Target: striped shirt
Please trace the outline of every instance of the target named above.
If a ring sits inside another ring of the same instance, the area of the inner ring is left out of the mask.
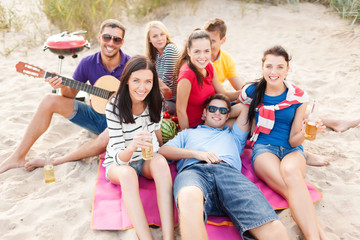
[[[156,68],[158,76],[171,90],[173,94],[172,97],[168,100],[176,101],[176,86],[177,86],[174,74],[175,72],[175,66],[177,61],[180,56],[180,53],[176,45],[170,43],[166,46],[162,55],[160,55],[157,51],[156,64]]]
[[[124,162],[119,159],[118,154],[126,148],[132,141],[136,133],[142,131],[142,127],[143,117],[147,120],[149,132],[152,133],[153,152],[157,152],[159,149],[159,144],[155,132],[156,130],[160,129],[160,125],[162,120],[162,114],[159,123],[155,123],[151,122],[148,107],[139,116],[133,115],[135,123],[124,123],[120,124],[119,118],[113,113],[113,107],[114,97],[109,102],[106,107],[106,116],[109,134],[109,142],[107,146],[105,159],[102,166],[106,167],[114,163],[114,162],[120,165],[124,164],[128,164],[128,162]],[[142,158],[141,148],[138,148],[133,154],[129,162],[134,161],[141,160]]]

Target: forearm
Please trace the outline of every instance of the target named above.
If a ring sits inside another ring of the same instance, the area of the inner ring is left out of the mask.
[[[159,82],[160,90],[163,95],[165,99],[166,100],[167,100],[172,97],[172,92],[170,88],[160,79],[159,78]]]
[[[133,154],[136,150],[136,148],[135,148],[130,144],[129,146],[124,149],[124,150],[117,153],[117,157],[121,162],[125,162],[125,163],[130,161]],[[119,161],[118,163],[120,163]]]
[[[304,142],[305,139],[303,131],[301,131],[289,137],[289,143],[291,146],[292,147],[296,147],[300,145]]]
[[[70,87],[64,86],[60,88],[61,91],[61,95],[68,98],[75,98],[78,92],[79,91],[75,89]]]
[[[239,89],[238,91],[228,92],[225,93],[225,95],[231,100],[229,101],[234,101],[238,99],[241,91]]]
[[[235,77],[233,77],[228,79],[232,86],[235,90],[241,90],[243,86],[242,80],[237,76]]]
[[[170,161],[182,159],[196,158],[198,157],[198,153],[199,151],[182,148],[180,148],[172,146],[164,145],[159,149],[159,153],[164,156],[167,160],[172,160]]]
[[[178,121],[179,121],[180,129],[185,129],[189,128],[189,124],[188,117],[186,111],[187,110],[181,110],[181,109],[177,111]]]

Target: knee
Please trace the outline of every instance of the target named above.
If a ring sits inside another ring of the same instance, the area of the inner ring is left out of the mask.
[[[125,165],[123,166],[117,166],[116,173],[118,179],[122,187],[129,186],[134,186],[138,185],[138,176],[136,172],[132,167]]]
[[[154,158],[150,161],[152,161],[152,167],[153,171],[151,172],[161,175],[170,176],[170,171],[169,166],[165,158],[160,154],[154,154]]]
[[[185,210],[189,210],[187,211],[193,212],[192,208],[193,209],[200,207],[199,206],[203,207],[204,201],[204,197],[202,192],[201,189],[195,186],[187,186],[182,188],[181,188],[177,197],[178,204],[179,210],[180,208],[182,212]]]
[[[60,95],[50,94],[48,94],[44,96],[39,106],[39,108],[48,109],[53,109],[53,106],[58,102],[61,97]]]
[[[288,184],[296,182],[300,180],[303,180],[303,177],[301,172],[299,168],[293,165],[287,165],[281,167],[281,174],[283,179],[286,184]]]

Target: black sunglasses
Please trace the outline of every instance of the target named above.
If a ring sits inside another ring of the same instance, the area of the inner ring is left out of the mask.
[[[105,42],[110,42],[112,38],[114,43],[115,44],[119,44],[121,43],[123,39],[119,37],[113,36],[109,34],[102,34],[102,40]]]
[[[226,115],[229,111],[229,109],[224,107],[218,107],[210,105],[208,106],[207,107],[207,108],[210,113],[215,113],[218,109],[220,113],[221,114]]]

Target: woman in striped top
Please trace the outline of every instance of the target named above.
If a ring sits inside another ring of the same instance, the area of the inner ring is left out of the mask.
[[[176,103],[175,105],[176,97],[176,83],[174,75],[175,66],[177,61],[180,56],[180,53],[176,45],[171,41],[170,36],[167,29],[163,23],[159,21],[152,21],[147,24],[146,29],[146,55],[152,62],[156,64],[156,68],[159,79],[167,86],[170,88],[172,94],[169,99],[166,100],[165,109],[167,111],[172,115],[174,115],[176,111],[175,112]]]
[[[107,148],[105,160],[102,166],[106,167],[106,178],[114,184],[121,185],[125,206],[128,214],[135,228],[136,233],[140,239],[152,239],[151,234],[140,198],[139,191],[138,175],[140,174],[149,179],[154,179],[155,183],[164,239],[174,239],[174,225],[172,187],[172,181],[168,164],[164,157],[157,153],[159,147],[162,143],[161,131],[160,126],[162,118],[162,98],[155,68],[149,59],[144,56],[134,56],[128,62],[121,77],[121,83],[115,97],[111,99],[106,108],[106,115],[110,138]],[[154,156],[151,160],[146,161],[142,158],[141,148],[153,146]],[[148,124],[148,132],[143,131],[142,126],[145,119]],[[144,140],[152,141],[151,143]]]

